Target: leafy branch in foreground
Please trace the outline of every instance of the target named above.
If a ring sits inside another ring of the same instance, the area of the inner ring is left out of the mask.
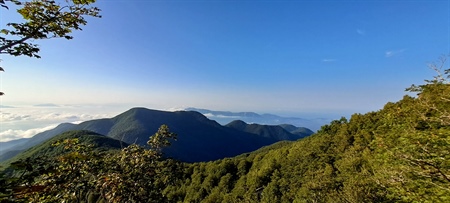
[[[0,0],[0,6],[4,8],[9,9],[9,8],[6,4],[6,2],[10,1],[11,2],[17,5],[20,5],[20,1],[18,0]]]
[[[29,202],[84,202],[95,202],[100,199],[110,202],[164,202],[165,198],[161,192],[170,183],[175,180],[179,165],[176,161],[162,159],[161,148],[169,145],[166,139],[176,139],[176,134],[170,132],[168,127],[164,125],[150,139],[149,144],[154,145],[150,148],[145,148],[134,144],[120,150],[97,151],[92,144],[81,143],[78,138],[66,139],[53,144],[53,148],[62,148],[65,152],[57,157],[42,159],[31,159],[37,162],[30,165],[28,160],[21,160],[15,163],[18,167],[15,174],[25,174],[2,179],[12,183],[7,186],[2,187],[0,191],[0,201]],[[35,166],[43,166],[42,169],[36,169]]]
[[[5,2],[10,2],[15,5],[20,7],[17,11],[23,18],[25,22],[10,22],[5,25],[9,28],[0,29],[0,54],[7,54],[13,56],[19,56],[24,55],[26,56],[40,58],[38,54],[40,50],[39,45],[28,42],[31,40],[37,40],[55,38],[73,39],[73,35],[69,35],[75,30],[82,30],[81,26],[88,24],[85,17],[88,16],[101,18],[99,8],[91,6],[97,0],[64,0],[65,4],[60,4],[53,0],[33,0],[29,1],[11,0],[0,0],[0,6],[4,9],[10,9]],[[1,66],[0,71],[5,71]],[[0,96],[5,95],[1,91]]]
[[[82,30],[80,26],[88,24],[84,16],[100,17],[100,9],[89,6],[96,1],[94,0],[65,0],[65,4],[62,5],[52,0],[34,0],[27,2],[23,2],[14,0],[13,3],[22,7],[17,10],[26,22],[16,23],[11,22],[6,25],[10,28],[0,30],[1,35],[0,40],[0,54],[8,54],[14,56],[27,55],[25,56],[40,58],[38,54],[39,50],[40,50],[37,44],[26,42],[32,39],[34,40],[56,38],[62,38],[71,39],[74,37],[70,35],[74,30]],[[3,7],[7,8],[4,1],[0,2]]]
[[[123,149],[120,153],[115,154],[110,158],[104,159],[109,170],[104,170],[99,176],[97,183],[97,189],[103,198],[112,202],[164,202],[165,199],[161,192],[174,178],[176,171],[172,169],[168,170],[166,169],[178,166],[176,162],[168,160],[162,160],[162,148],[170,145],[169,139],[176,139],[177,135],[171,132],[167,125],[162,125],[155,134],[151,136],[148,142],[150,149],[147,149],[135,144]]]

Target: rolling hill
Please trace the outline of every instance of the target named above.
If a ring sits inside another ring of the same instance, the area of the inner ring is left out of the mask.
[[[218,122],[223,125],[225,125],[235,120],[241,120],[247,123],[254,123],[266,125],[277,125],[288,124],[305,127],[314,131],[314,132],[320,129],[320,127],[332,121],[332,119],[328,118],[312,118],[310,119],[294,117],[285,117],[272,114],[260,114],[253,112],[239,112],[221,111],[217,111],[205,109],[195,108],[186,108],[185,111],[196,111],[201,113],[210,119],[214,120]]]
[[[386,104],[383,109],[365,114],[353,114],[350,119],[342,118],[322,127],[316,134],[296,141],[282,141],[239,156],[206,162],[185,163],[153,156],[154,151],[133,146],[106,156],[86,156],[83,161],[73,160],[81,167],[86,169],[82,175],[72,168],[58,173],[49,172],[35,178],[35,188],[45,188],[33,194],[40,198],[51,198],[57,196],[82,199],[88,198],[90,202],[106,201],[117,202],[131,201],[142,202],[146,201],[163,202],[448,202],[450,182],[449,146],[450,142],[450,84],[436,82],[413,88],[420,93],[417,97],[405,96],[400,101]],[[200,129],[218,134],[207,134],[219,141],[228,136],[222,146],[232,148],[238,145],[225,142],[236,141],[274,140],[272,136],[264,137],[266,131],[283,129],[298,130],[294,127],[287,125],[275,127],[271,126],[251,125],[241,121],[231,122],[232,128],[219,125],[196,112],[163,112],[139,108],[134,108],[112,119],[99,121],[103,126],[92,121],[77,126],[104,130],[109,134],[123,139],[140,140],[139,133],[130,137],[125,133],[134,129],[145,129],[142,123],[152,122],[156,126],[161,122],[176,124],[184,121],[174,129],[193,132]],[[43,152],[50,141],[26,151],[35,155]],[[210,141],[209,137],[198,137],[205,134],[189,135],[180,134],[181,138]],[[203,151],[192,151],[196,155],[204,155],[200,152],[215,153],[217,149],[212,149],[202,146],[194,146]],[[54,177],[56,181],[46,185],[46,177]],[[178,146],[182,153],[192,153],[188,149]],[[228,132],[240,132],[243,137],[236,137]],[[204,143],[216,147],[219,143]],[[76,175],[65,176],[66,171]],[[107,138],[94,133],[93,136]],[[22,188],[23,183],[14,188]],[[188,128],[195,124],[194,130]],[[43,160],[45,165],[50,160]],[[66,189],[60,190],[63,185]]]
[[[224,126],[231,128],[241,131],[258,135],[269,138],[280,140],[287,140],[294,141],[307,136],[308,136],[314,133],[311,130],[303,132],[296,127],[292,125],[266,125],[252,124],[248,124],[240,120],[236,120]]]
[[[169,112],[153,110],[142,108],[133,108],[113,118],[109,119],[94,120],[81,123],[74,128],[78,130],[90,130],[127,143],[133,143],[145,145],[151,135],[155,133],[160,126],[164,124],[168,125],[171,131],[177,133],[178,137],[177,141],[173,142],[171,147],[164,149],[165,155],[182,161],[190,162],[207,161],[228,157],[255,150],[263,146],[271,144],[279,140],[262,137],[252,134],[239,131],[222,126],[216,122],[208,119],[200,113],[192,111],[187,111]]]
[[[99,119],[83,122],[77,125],[73,124],[62,124],[51,130],[41,133],[30,139],[24,144],[12,150],[3,153],[3,161],[13,156],[30,147],[41,143],[45,140],[64,132],[72,130],[88,130],[126,143],[133,144],[145,145],[151,135],[155,133],[161,125],[165,124],[169,126],[170,130],[178,134],[178,139],[169,147],[163,150],[166,156],[183,161],[188,162],[210,161],[222,158],[235,156],[243,153],[252,151],[264,146],[269,145],[282,140],[296,140],[302,137],[288,132],[279,126],[260,126],[260,131],[248,131],[228,126],[223,126],[199,113],[194,111],[182,111],[172,112],[153,110],[142,108],[133,108],[112,118]]]
[[[280,142],[240,156],[204,163],[190,164],[184,176],[177,184],[169,185],[164,191],[164,195],[168,197],[168,202],[334,202],[450,202],[450,172],[450,84],[436,82],[413,88],[420,93],[417,97],[406,96],[396,103],[389,102],[381,110],[364,114],[353,114],[350,119],[342,118],[322,127],[316,134],[294,142]],[[249,128],[244,122],[233,122],[234,127]]]
[[[78,139],[80,143],[87,145],[92,145],[94,150],[107,150],[120,149],[129,145],[119,141],[91,131],[81,130],[75,130],[62,133],[47,140],[38,145],[32,147],[20,153],[7,161],[6,164],[16,161],[20,159],[32,158],[45,157],[55,157],[61,154],[65,151],[62,146],[54,147],[52,145],[57,142],[60,142],[67,139]]]
[[[7,160],[15,156],[23,151],[32,147],[38,145],[51,138],[57,135],[70,130],[71,129],[75,126],[75,124],[67,123],[62,123],[53,129],[39,133],[34,136],[31,138],[22,139],[18,141],[14,141],[6,142],[1,144],[2,148],[0,152],[0,162]]]

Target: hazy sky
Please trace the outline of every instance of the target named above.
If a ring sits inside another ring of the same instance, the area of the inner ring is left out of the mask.
[[[414,83],[420,83],[434,74],[426,65],[444,54],[450,54],[450,0],[355,1],[294,1],[240,1],[126,0],[99,0],[96,4],[102,11],[103,19],[88,18],[88,25],[83,27],[83,31],[75,32],[73,40],[55,39],[34,42],[40,44],[42,59],[2,56],[1,66],[7,71],[1,74],[1,90],[7,94],[1,97],[1,104],[11,106],[46,103],[62,105],[103,105],[144,106],[149,108],[164,109],[175,107],[196,107],[216,110],[247,111],[294,114],[298,112],[365,112],[380,109],[386,102],[399,100],[405,93],[404,89]],[[4,27],[6,23],[20,20],[13,10],[2,9],[0,26]]]

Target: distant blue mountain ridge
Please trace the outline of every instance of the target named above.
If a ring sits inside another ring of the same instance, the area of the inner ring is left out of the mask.
[[[51,130],[43,132],[25,140],[5,142],[1,143],[3,147],[9,149],[0,152],[0,161],[4,161],[8,160],[32,147],[42,144],[45,141],[65,132],[77,130],[85,130],[109,137],[128,144],[137,144],[145,146],[150,136],[154,134],[162,124],[168,125],[171,131],[178,134],[177,140],[169,147],[162,150],[168,156],[184,162],[193,162],[210,161],[228,157],[232,157],[244,153],[250,152],[279,141],[287,140],[292,141],[311,135],[314,132],[306,128],[286,124],[284,125],[261,125],[252,123],[248,124],[241,120],[232,122],[227,125],[221,125],[217,122],[208,118],[203,114],[196,111],[177,111],[173,112],[154,110],[143,108],[133,108],[112,118],[97,119],[83,122],[79,124],[74,124],[64,123]],[[257,113],[242,113],[238,115],[259,117]]]
[[[241,120],[245,122],[250,124],[255,123],[265,125],[273,125],[290,124],[295,126],[304,127],[308,128],[314,132],[320,129],[320,127],[331,122],[333,119],[325,118],[319,118],[309,119],[294,117],[284,117],[272,114],[260,114],[253,112],[239,112],[221,111],[217,111],[205,109],[195,108],[190,107],[185,109],[187,111],[196,111],[203,114],[210,119],[214,120],[221,124],[221,125],[225,125],[235,120]]]

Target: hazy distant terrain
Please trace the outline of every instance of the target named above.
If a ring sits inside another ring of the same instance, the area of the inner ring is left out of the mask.
[[[0,152],[0,161],[4,161],[25,150],[41,143],[61,133],[73,130],[88,130],[130,144],[136,143],[145,146],[150,136],[154,134],[161,125],[166,124],[174,132],[178,134],[178,140],[174,142],[170,148],[164,149],[166,155],[182,161],[191,162],[216,160],[221,158],[235,156],[245,152],[249,152],[270,144],[283,140],[288,140],[293,141],[310,135],[314,132],[306,128],[291,125],[275,126],[252,124],[248,125],[242,121],[235,121],[224,126],[214,121],[195,111],[179,111],[173,112],[154,110],[143,108],[133,108],[112,118],[95,119],[77,124],[64,123],[51,130],[45,131],[25,140],[5,142],[2,145],[6,146],[5,150]],[[248,127],[241,128],[242,124]]]
[[[93,192],[121,192],[120,198],[114,202],[121,202],[130,196],[138,202],[144,202],[150,199],[159,202],[349,202],[448,202],[449,170],[448,161],[450,157],[448,153],[450,125],[449,106],[450,85],[437,83],[425,87],[418,98],[407,96],[395,103],[388,103],[381,110],[364,114],[353,114],[349,119],[342,118],[323,126],[320,131],[310,136],[311,130],[289,124],[277,125],[264,125],[235,120],[224,126],[195,111],[180,111],[170,112],[139,108],[133,108],[112,118],[91,120],[69,127],[71,131],[52,137],[42,143],[28,149],[3,164],[25,159],[17,164],[34,170],[34,164],[27,163],[32,160],[39,164],[38,171],[43,172],[46,176],[35,173],[37,177],[53,177],[53,183],[38,181],[36,186],[53,189],[53,195],[70,191],[94,202],[114,197],[98,195],[83,195]],[[166,156],[160,157],[153,148],[141,148],[127,143],[145,144],[149,137],[162,123],[171,126],[171,132],[178,133],[178,139],[162,149]],[[37,194],[45,194],[50,197],[48,190],[42,190]],[[57,141],[66,145],[52,145]],[[55,186],[66,186],[64,191]],[[53,130],[67,126],[63,124]],[[9,144],[20,144],[21,140]],[[437,92],[443,95],[436,98]],[[437,107],[435,112],[430,106]],[[84,148],[88,145],[94,148]]]
[[[284,117],[272,114],[260,114],[252,112],[241,112],[219,111],[209,110],[205,109],[191,108],[184,109],[190,111],[195,111],[199,112],[203,114],[210,119],[214,120],[223,125],[225,125],[235,120],[241,120],[251,124],[252,123],[263,124],[268,125],[291,124],[297,126],[309,128],[313,131],[317,131],[322,126],[328,123],[334,119],[328,118],[316,118],[310,119],[294,117]]]
[[[0,146],[0,203],[56,202],[109,203],[342,203],[450,203],[450,0],[370,1],[309,1],[305,0],[233,1],[128,0],[116,1],[84,0],[0,0]]]

